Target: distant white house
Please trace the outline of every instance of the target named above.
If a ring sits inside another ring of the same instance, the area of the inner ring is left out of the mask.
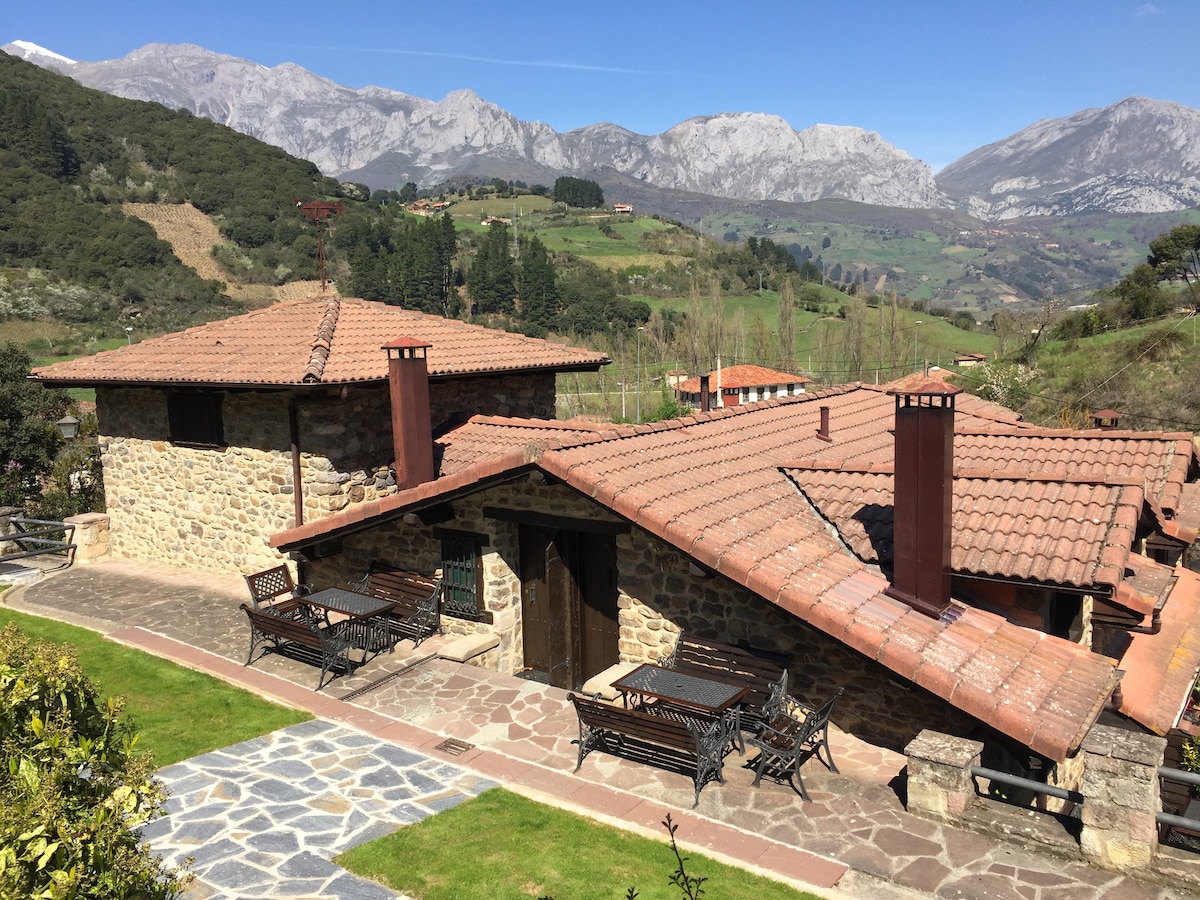
[[[612,209],[615,214],[627,214],[632,215],[634,210],[632,205],[627,203],[614,203]]]

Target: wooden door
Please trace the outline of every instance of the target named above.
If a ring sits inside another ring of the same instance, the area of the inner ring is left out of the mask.
[[[618,660],[615,538],[608,536],[536,525],[522,525],[520,531],[524,662],[527,668],[543,674],[551,685],[578,690],[585,680]]]

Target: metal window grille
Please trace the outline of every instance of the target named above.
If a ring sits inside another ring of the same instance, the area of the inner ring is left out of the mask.
[[[444,534],[441,539],[443,588],[443,611],[448,615],[463,618],[479,618],[481,611],[479,549],[477,540],[471,535]]]

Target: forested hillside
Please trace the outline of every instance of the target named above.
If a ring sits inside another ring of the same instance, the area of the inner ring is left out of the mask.
[[[160,332],[229,314],[234,309],[218,281],[204,280],[181,264],[148,224],[122,214],[122,201],[189,202],[220,219],[222,230],[250,249],[274,245],[270,268],[312,275],[315,241],[291,199],[309,199],[336,191],[337,184],[319,175],[314,165],[211,122],[155,105],[124,100],[91,90],[11,56],[0,56],[0,316],[35,319],[46,317],[90,327],[93,332],[119,335],[130,315],[138,317],[140,331]]]

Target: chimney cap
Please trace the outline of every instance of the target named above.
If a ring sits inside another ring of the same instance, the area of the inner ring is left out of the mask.
[[[1120,412],[1110,409],[1103,409],[1093,413],[1093,419],[1118,419],[1122,416]]]
[[[896,388],[888,391],[888,394],[894,396],[911,395],[934,396],[953,396],[963,392],[961,388],[938,381],[931,381],[922,385],[910,388]]]
[[[382,346],[381,349],[387,350],[400,349],[407,349],[428,348],[433,345],[422,340],[408,336],[401,336]]]

